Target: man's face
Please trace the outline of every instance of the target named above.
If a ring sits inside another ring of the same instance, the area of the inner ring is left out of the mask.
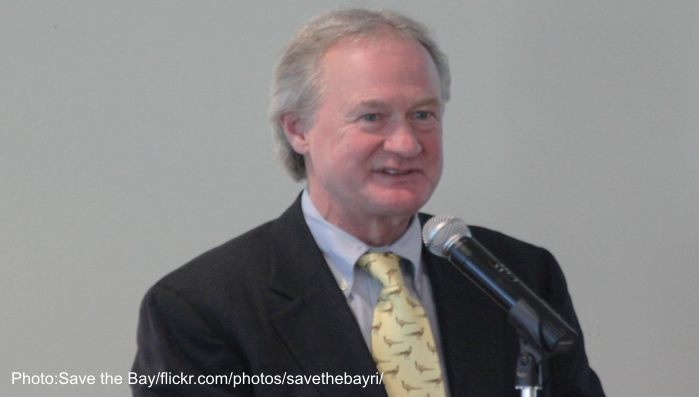
[[[426,203],[437,186],[442,170],[442,108],[439,78],[433,61],[426,50],[416,41],[386,34],[375,38],[363,39],[355,43],[342,43],[330,48],[321,61],[322,92],[313,125],[305,132],[305,156],[310,194],[313,202],[327,220],[350,219],[357,221],[368,221],[389,217],[410,217]]]

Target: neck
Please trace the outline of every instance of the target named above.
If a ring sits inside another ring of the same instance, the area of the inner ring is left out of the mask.
[[[386,246],[393,243],[403,236],[409,226],[414,214],[369,214],[359,211],[353,211],[345,206],[338,205],[331,200],[319,200],[313,197],[312,192],[309,197],[320,214],[326,221],[336,226],[354,237],[367,244],[374,247]]]
[[[377,247],[390,245],[399,239],[406,231],[413,216],[399,218],[387,217],[368,219],[362,219],[358,222],[350,218],[345,219],[321,212],[321,215],[328,221],[358,239],[371,246]]]

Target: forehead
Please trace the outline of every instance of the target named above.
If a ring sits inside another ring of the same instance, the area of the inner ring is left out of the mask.
[[[414,39],[400,36],[390,32],[386,32],[366,37],[347,39],[339,42],[330,47],[322,57],[318,68],[320,80],[324,91],[342,86],[355,89],[393,85],[398,86],[402,85],[428,87],[440,92],[439,78],[434,61],[424,46]]]
[[[384,30],[378,33],[365,36],[356,36],[343,39],[328,47],[319,60],[319,66],[322,71],[333,58],[356,58],[362,56],[369,56],[370,54],[381,53],[385,55],[395,55],[400,51],[404,57],[424,58],[428,58],[430,63],[434,63],[426,48],[420,43],[414,39],[402,36],[388,30]],[[406,47],[413,51],[405,51]]]

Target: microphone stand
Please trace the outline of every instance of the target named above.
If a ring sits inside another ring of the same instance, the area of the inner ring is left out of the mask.
[[[543,324],[539,313],[530,306],[523,300],[519,300],[508,312],[509,322],[515,327],[519,335],[520,349],[520,353],[517,360],[515,388],[521,391],[521,397],[536,397],[539,390],[542,390],[542,383],[541,362],[557,352],[554,351],[549,352],[544,349],[545,344],[543,338],[542,328]]]
[[[517,360],[515,388],[521,391],[521,397],[536,397],[538,390],[542,390],[542,381],[540,368],[543,357],[540,350],[535,346],[528,343],[525,338],[520,336],[520,354]]]

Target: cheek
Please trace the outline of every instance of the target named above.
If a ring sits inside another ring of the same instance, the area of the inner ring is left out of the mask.
[[[332,181],[346,178],[358,175],[357,164],[359,161],[350,144],[339,140],[324,140],[322,143],[318,142],[314,147],[312,154],[313,161],[317,174],[327,181]]]
[[[327,174],[334,173],[340,176],[363,178],[367,172],[373,169],[374,163],[381,163],[380,157],[383,140],[380,135],[373,135],[357,130],[348,130],[331,137],[327,136],[317,137],[312,144],[311,156],[316,167],[323,169],[318,171]]]
[[[309,133],[309,152],[315,165],[327,164],[332,157],[332,153],[337,147],[338,143],[334,141],[330,135],[322,131],[322,127]]]
[[[441,164],[443,155],[443,149],[442,144],[441,133],[432,133],[421,141],[421,145],[425,154],[428,158],[430,162],[437,163]]]
[[[338,151],[337,155],[338,159],[336,161],[345,163],[344,167],[351,168],[361,167],[371,169],[372,158],[380,154],[380,150],[384,141],[379,136],[375,137],[362,135],[350,138],[338,143]]]

